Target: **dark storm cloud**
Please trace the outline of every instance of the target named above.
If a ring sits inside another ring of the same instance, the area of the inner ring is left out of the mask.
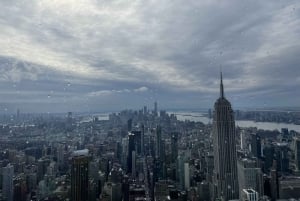
[[[27,2],[23,0],[0,1],[1,12],[0,17],[0,73],[2,104],[4,109],[9,103],[12,111],[18,107],[28,110],[49,111],[56,107],[56,111],[74,110],[78,111],[133,107],[140,107],[145,104],[150,104],[157,99],[163,107],[211,107],[218,94],[219,72],[223,68],[226,94],[239,107],[260,106],[266,103],[276,106],[292,105],[296,106],[300,99],[299,93],[295,92],[300,83],[299,57],[300,5],[297,1],[243,1],[237,0],[222,2],[209,0],[184,2],[177,0],[157,1],[85,0],[44,0]]]

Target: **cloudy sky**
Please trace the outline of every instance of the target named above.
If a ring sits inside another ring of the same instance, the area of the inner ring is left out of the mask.
[[[140,108],[144,105],[152,106],[156,99],[159,103],[160,108],[210,108],[219,94],[219,72],[222,67],[226,97],[231,101],[234,108],[248,107],[300,106],[300,0],[232,0],[228,1],[206,0],[127,0],[0,0],[0,113],[15,112],[19,107],[21,111],[31,112],[99,111],[130,108]]]

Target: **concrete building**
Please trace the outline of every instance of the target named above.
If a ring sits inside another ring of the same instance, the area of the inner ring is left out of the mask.
[[[185,190],[188,190],[190,187],[190,172],[189,163],[184,163],[184,186]]]
[[[256,160],[254,159],[243,158],[238,160],[238,174],[239,190],[240,194],[243,190],[244,189],[254,189],[260,196],[263,195],[263,174],[261,170],[257,165]]]

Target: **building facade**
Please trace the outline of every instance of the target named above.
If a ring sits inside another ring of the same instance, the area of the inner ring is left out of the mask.
[[[251,159],[245,158],[241,159],[239,159],[237,163],[238,171],[239,191],[239,193],[242,193],[243,189],[251,189],[255,190],[258,194],[260,196],[264,195],[263,188],[263,174],[261,170],[258,166],[256,162],[255,158]]]

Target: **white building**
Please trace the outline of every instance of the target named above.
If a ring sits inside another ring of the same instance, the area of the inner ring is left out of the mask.
[[[258,201],[258,194],[255,190],[251,189],[243,189],[242,192],[241,200],[244,201]]]

